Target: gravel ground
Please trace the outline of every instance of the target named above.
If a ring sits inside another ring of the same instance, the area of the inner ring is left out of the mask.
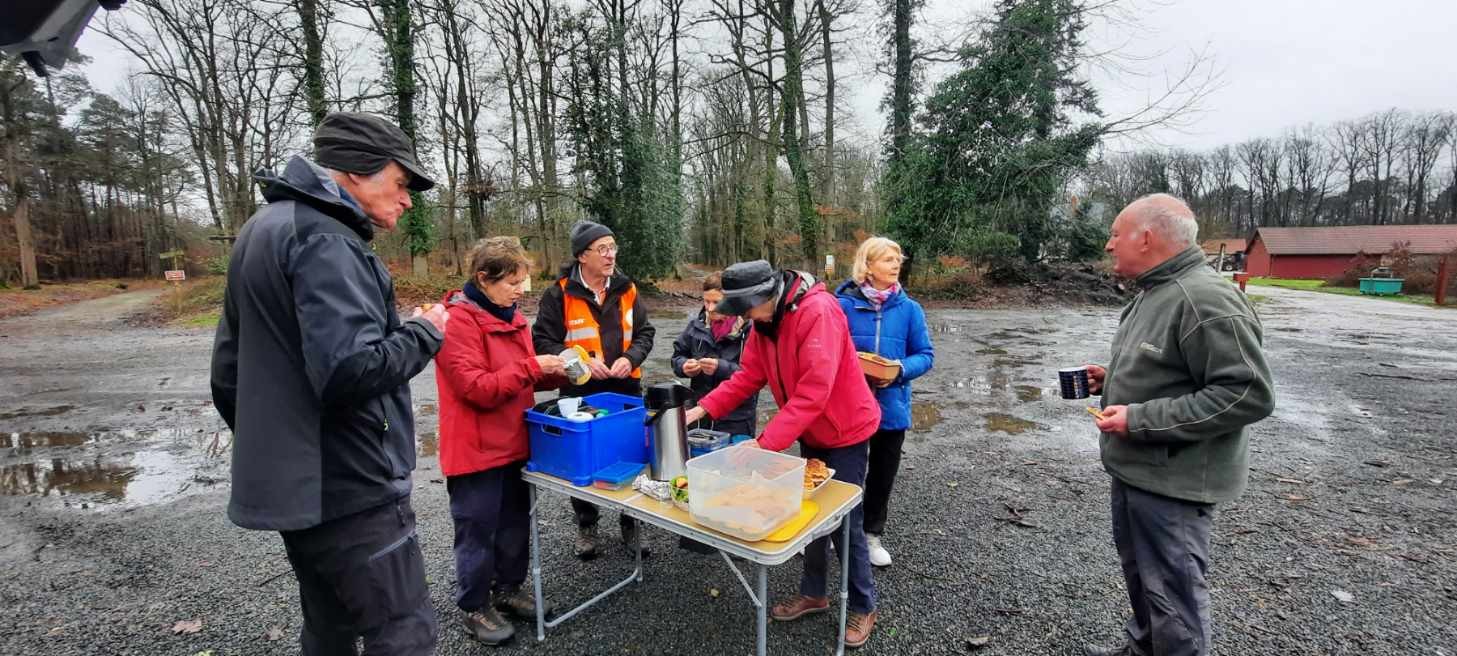
[[[227,436],[207,403],[208,331],[130,328],[118,319],[147,305],[155,291],[116,296],[0,323],[0,481],[1,654],[293,654],[300,625],[295,587],[277,535],[236,529],[225,520]],[[1250,491],[1221,509],[1215,524],[1212,582],[1218,654],[1457,654],[1457,530],[1452,511],[1457,480],[1455,313],[1375,300],[1253,288],[1264,317],[1280,402],[1275,416],[1255,427]],[[1107,519],[1107,478],[1097,462],[1096,443],[1080,404],[1055,398],[1055,369],[1105,358],[1118,313],[1111,307],[931,311],[938,368],[916,384],[916,429],[909,434],[886,541],[896,564],[877,573],[882,615],[866,653],[1070,654],[1081,641],[1115,641],[1127,609]],[[652,556],[643,583],[535,641],[526,628],[501,654],[750,654],[754,648],[751,608],[737,581],[719,560],[678,551],[667,534],[649,533]],[[434,373],[428,371],[414,381],[422,455],[414,492],[434,602],[444,624],[439,654],[483,653],[458,630],[451,600],[454,579],[445,491],[433,452]],[[631,565],[623,551],[583,564],[571,557],[567,501],[548,496],[543,504],[546,591],[557,605],[580,601],[624,575]],[[824,654],[833,651],[833,618],[823,616],[769,628],[775,654]],[[648,378],[662,378],[671,339],[684,324],[678,310],[655,311],[660,334]],[[771,595],[789,594],[797,587],[798,563],[771,571]],[[176,636],[170,630],[181,620],[201,620],[201,631]]]

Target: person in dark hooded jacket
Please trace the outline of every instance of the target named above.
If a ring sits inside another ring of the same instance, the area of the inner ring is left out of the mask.
[[[703,285],[704,306],[695,317],[690,320],[674,343],[674,350],[671,360],[675,375],[690,378],[690,386],[697,398],[702,398],[738,371],[743,347],[752,324],[742,317],[721,314],[715,311],[715,306],[723,298],[721,274],[715,273],[705,278]],[[754,394],[748,400],[720,419],[701,422],[702,427],[737,435],[756,435],[758,394]]]
[[[438,633],[409,499],[416,452],[409,380],[424,369],[442,344],[447,317],[442,306],[399,319],[390,274],[369,246],[377,229],[391,230],[411,203],[410,192],[428,190],[433,184],[416,162],[412,143],[399,128],[373,115],[335,112],[324,119],[314,136],[314,158],[292,157],[281,175],[258,174],[266,204],[243,225],[231,252],[222,314],[216,334],[210,375],[214,404],[234,434],[228,517],[241,528],[278,531],[298,583],[303,613],[302,652],[308,656],[351,653],[362,636],[365,654],[432,654]]]

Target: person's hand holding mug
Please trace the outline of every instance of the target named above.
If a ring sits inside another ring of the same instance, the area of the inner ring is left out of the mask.
[[[1089,393],[1095,395],[1100,395],[1101,393],[1106,374],[1106,368],[1097,365],[1089,364],[1086,365],[1089,381]]]
[[[565,362],[560,356],[554,355],[537,355],[535,359],[544,375],[565,375]]]
[[[689,377],[693,377],[702,373],[702,367],[699,360],[693,359],[688,359],[684,361],[682,368],[685,375]]]

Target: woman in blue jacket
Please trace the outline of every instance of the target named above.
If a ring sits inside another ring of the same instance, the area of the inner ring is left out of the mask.
[[[851,279],[841,285],[835,293],[847,317],[853,341],[858,351],[873,353],[901,363],[900,375],[892,382],[871,381],[883,414],[879,429],[871,438],[868,471],[865,481],[864,528],[869,544],[869,558],[873,566],[884,567],[891,564],[891,557],[881,540],[887,517],[889,500],[899,466],[905,433],[911,426],[911,381],[932,369],[934,356],[923,308],[907,295],[899,283],[899,273],[904,257],[898,244],[886,238],[874,237],[862,243],[856,252]]]

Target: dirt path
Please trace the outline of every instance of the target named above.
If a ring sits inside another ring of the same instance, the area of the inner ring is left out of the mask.
[[[277,535],[235,529],[225,518],[228,438],[208,402],[209,331],[128,327],[119,317],[147,305],[145,294],[128,294],[0,323],[0,505],[0,604],[7,609],[0,653],[292,654],[299,623],[296,597]],[[1276,414],[1253,429],[1251,487],[1242,499],[1219,508],[1212,569],[1216,654],[1457,654],[1457,518],[1457,408],[1457,313],[1371,299],[1262,288],[1257,291],[1279,398]],[[1070,654],[1079,642],[1115,640],[1127,604],[1108,532],[1107,483],[1081,402],[1056,399],[1055,369],[1105,358],[1118,315],[1116,307],[1047,307],[1032,310],[930,310],[937,368],[915,384],[915,428],[909,433],[886,541],[896,565],[877,573],[882,618],[869,648],[876,654],[961,654],[972,637],[991,638],[979,654]],[[642,584],[561,627],[540,644],[523,636],[500,654],[667,653],[687,635],[712,636],[702,653],[746,653],[754,641],[749,607],[736,578],[717,561],[676,551],[671,537],[649,533],[653,556]],[[442,622],[441,654],[479,654],[455,627],[451,522],[435,454],[435,385],[429,369],[412,383],[421,445],[414,494],[433,598]],[[560,604],[582,600],[626,574],[628,563],[618,552],[585,565],[570,557],[572,521],[563,499],[542,502],[547,595]],[[786,654],[825,654],[833,638],[828,618],[770,626],[771,651]],[[649,382],[666,378],[671,339],[681,330],[687,311],[654,310],[658,346],[644,368]],[[797,560],[770,574],[776,597],[797,588]],[[187,618],[204,622],[196,635],[172,635],[170,626]],[[760,414],[773,408],[765,393]],[[609,518],[602,533],[616,537]]]

